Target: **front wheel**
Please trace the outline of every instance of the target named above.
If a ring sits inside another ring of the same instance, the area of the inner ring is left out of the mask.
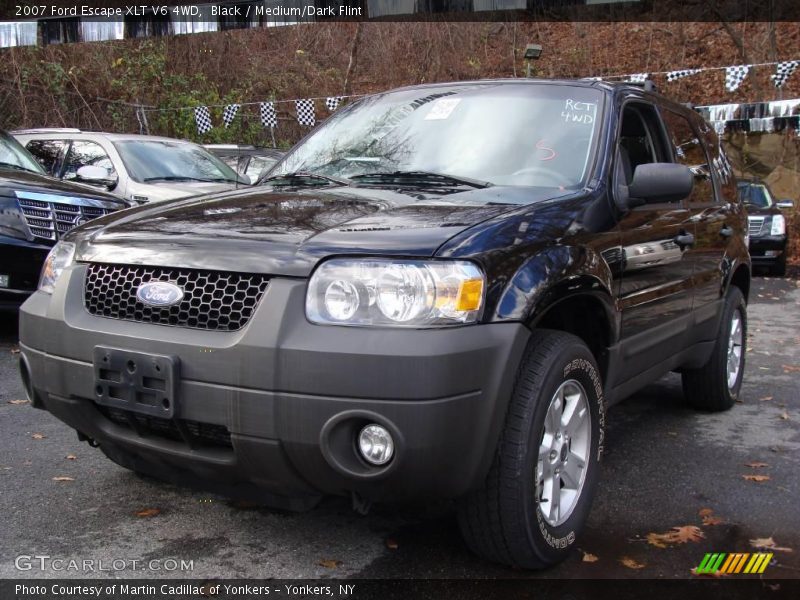
[[[596,486],[600,455],[602,451],[604,411],[601,379],[593,355],[580,339],[564,332],[541,330],[534,332],[519,370],[515,387],[493,464],[483,486],[459,502],[459,524],[466,542],[473,551],[484,558],[511,566],[526,568],[543,568],[560,562],[569,554],[587,518]]]

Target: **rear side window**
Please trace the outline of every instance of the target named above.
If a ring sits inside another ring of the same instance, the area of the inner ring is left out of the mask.
[[[107,170],[110,179],[116,178],[116,173],[112,163],[106,151],[97,143],[88,141],[74,141],[67,155],[63,172],[63,178],[68,180],[77,178],[77,170],[81,167],[89,165],[101,167]]]
[[[31,140],[25,147],[34,157],[50,176],[58,176],[63,155],[67,142],[58,140]]]
[[[691,203],[711,203],[716,201],[714,187],[708,155],[695,129],[686,117],[667,109],[663,113],[663,118],[668,131],[674,154],[674,161],[691,169],[695,175],[693,192],[690,197]]]

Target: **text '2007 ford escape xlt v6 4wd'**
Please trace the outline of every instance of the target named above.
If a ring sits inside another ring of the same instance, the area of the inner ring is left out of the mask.
[[[308,509],[324,494],[352,494],[355,502],[457,499],[461,529],[471,549],[494,561],[531,568],[554,564],[571,550],[589,512],[603,446],[604,408],[671,370],[681,371],[687,400],[701,409],[722,410],[733,406],[742,382],[750,267],[745,238],[746,216],[717,136],[696,113],[639,87],[586,81],[503,80],[417,86],[371,96],[339,111],[287,155],[257,188],[139,208],[86,224],[58,245],[47,260],[40,288],[21,309],[21,372],[33,405],[50,411],[123,466],[171,480],[256,493],[275,506]]]

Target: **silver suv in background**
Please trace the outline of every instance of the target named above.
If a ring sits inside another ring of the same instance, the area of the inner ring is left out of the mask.
[[[198,145],[187,141],[163,137],[81,131],[77,129],[33,129],[15,131],[11,133],[31,153],[50,175],[66,180],[90,184],[107,190],[116,195],[141,204],[151,202],[229,190],[248,183],[222,161]]]

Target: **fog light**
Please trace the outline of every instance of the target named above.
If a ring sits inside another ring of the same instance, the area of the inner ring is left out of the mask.
[[[358,437],[358,444],[359,450],[363,458],[371,464],[380,466],[389,462],[393,456],[394,450],[394,442],[391,435],[387,429],[380,425],[376,424],[371,424],[364,427],[361,431]]]

